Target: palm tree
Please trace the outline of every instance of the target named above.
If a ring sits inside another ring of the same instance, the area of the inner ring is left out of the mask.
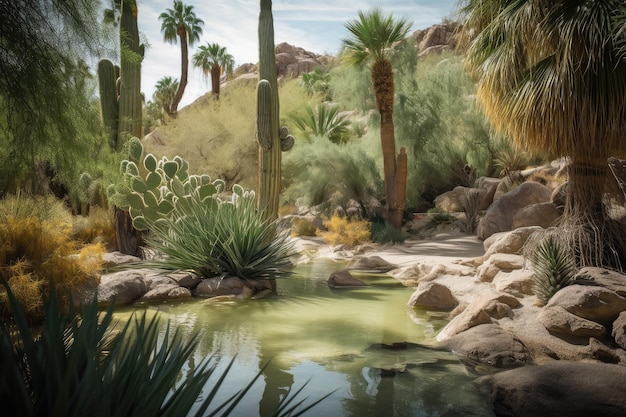
[[[610,183],[607,162],[607,157],[624,155],[626,148],[626,62],[617,47],[624,41],[624,34],[615,34],[616,17],[626,9],[622,0],[571,0],[565,1],[543,0],[464,0],[462,4],[463,20],[462,39],[467,46],[466,65],[478,77],[478,97],[493,125],[500,131],[508,134],[518,146],[547,157],[569,157],[568,182],[568,195],[561,225],[568,243],[574,249],[579,265],[605,265],[623,269],[626,257],[625,226],[609,218],[604,196]]]
[[[216,43],[208,43],[199,47],[197,52],[193,56],[193,65],[202,69],[205,79],[210,73],[212,84],[212,92],[215,97],[219,98],[220,90],[220,80],[222,73],[232,74],[234,63],[234,59],[232,55],[227,53],[225,48]]]
[[[164,35],[164,40],[169,43],[176,44],[178,38],[180,38],[181,48],[181,72],[180,83],[171,106],[172,115],[175,116],[186,87],[188,79],[188,46],[193,44],[199,40],[204,22],[202,19],[197,18],[192,6],[188,6],[179,0],[174,0],[173,9],[168,9],[159,15],[159,19],[162,21],[161,30]]]
[[[166,76],[158,80],[155,86],[155,90],[153,94],[153,98],[155,102],[159,104],[163,111],[170,116],[172,116],[172,105],[177,91],[179,87],[179,83],[178,80],[168,76]]]
[[[347,51],[346,57],[349,64],[358,65],[371,61],[371,75],[375,94],[377,109],[380,115],[381,140],[383,156],[384,176],[386,191],[386,215],[390,225],[399,230],[402,224],[406,197],[406,149],[402,147],[396,160],[395,133],[393,119],[394,97],[394,81],[393,70],[390,58],[391,49],[394,44],[404,39],[413,24],[403,18],[395,20],[393,15],[383,15],[380,9],[376,8],[367,13],[358,11],[358,19],[347,22],[346,27],[352,36],[342,41]]]

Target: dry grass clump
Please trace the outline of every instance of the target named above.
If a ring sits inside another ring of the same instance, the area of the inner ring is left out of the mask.
[[[304,236],[317,236],[317,231],[314,225],[308,220],[303,218],[295,217],[292,220],[292,229],[291,234],[293,237]]]
[[[92,207],[88,216],[74,216],[73,221],[72,235],[76,239],[86,244],[95,243],[101,243],[106,249],[114,249],[116,244],[115,241],[115,232],[112,213],[108,209],[97,207]]]
[[[49,293],[50,282],[54,282],[61,306],[66,306],[70,296],[78,296],[87,288],[96,286],[99,280],[98,273],[101,268],[101,256],[105,248],[100,244],[85,245],[72,238],[71,216],[59,201],[18,197],[12,197],[0,202],[0,271],[0,279],[5,280],[28,315],[31,321],[36,322],[43,319],[43,304]],[[10,314],[6,291],[3,287],[0,291],[0,315]]]
[[[369,241],[370,241],[370,223],[365,220],[351,220],[346,217],[340,217],[335,215],[328,219],[324,220],[323,224],[329,230],[325,232],[319,231],[318,233],[329,245],[345,245],[352,246]]]

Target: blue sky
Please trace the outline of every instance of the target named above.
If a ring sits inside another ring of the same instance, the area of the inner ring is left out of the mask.
[[[291,44],[319,54],[336,54],[340,47],[342,38],[347,36],[345,22],[355,18],[359,10],[369,10],[377,5],[385,12],[404,17],[413,22],[413,30],[422,29],[439,22],[445,17],[454,17],[457,0],[312,0],[273,0],[273,8],[275,35],[275,43],[287,42]],[[228,53],[234,56],[236,66],[249,62],[256,63],[258,59],[258,48],[257,31],[259,7],[259,0],[184,0],[184,4],[193,5],[197,16],[205,21],[203,33],[199,42],[190,48],[190,58],[199,45],[214,42],[226,47]],[[180,45],[166,44],[160,31],[161,22],[158,18],[159,14],[173,6],[173,0],[138,0],[138,18],[140,32],[149,46],[142,67],[142,90],[147,98],[151,97],[156,81],[165,76],[180,78]],[[190,62],[189,82],[179,109],[190,103],[210,90],[210,82],[205,82],[199,69],[192,67]]]

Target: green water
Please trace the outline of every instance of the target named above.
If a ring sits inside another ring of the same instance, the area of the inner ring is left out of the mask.
[[[406,303],[412,291],[386,275],[359,275],[370,287],[346,290],[331,290],[326,283],[328,275],[346,265],[328,260],[315,260],[310,263],[296,267],[293,276],[277,282],[277,294],[265,299],[234,303],[208,303],[204,300],[173,304],[151,305],[147,309],[156,310],[175,327],[190,332],[201,331],[203,335],[199,348],[185,371],[189,372],[204,358],[213,355],[221,371],[235,355],[235,363],[222,389],[222,400],[247,384],[265,363],[272,361],[236,410],[235,416],[251,417],[268,414],[290,387],[295,391],[309,381],[302,392],[313,400],[333,391],[332,395],[304,415],[314,417],[493,416],[484,397],[473,382],[475,378],[449,353],[436,351],[426,347],[445,324],[445,316],[409,309]]]

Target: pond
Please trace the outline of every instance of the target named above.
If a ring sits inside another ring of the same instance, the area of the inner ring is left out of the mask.
[[[151,311],[155,310],[174,327],[190,332],[202,331],[202,340],[185,372],[189,372],[204,358],[214,355],[219,373],[235,357],[234,364],[222,388],[221,398],[225,399],[246,385],[265,364],[269,364],[243,401],[237,406],[235,416],[267,416],[290,388],[294,391],[306,384],[302,392],[311,401],[333,392],[330,396],[304,415],[314,417],[493,416],[486,399],[473,381],[477,376],[468,374],[464,366],[450,353],[433,350],[427,346],[446,323],[446,316],[407,308],[406,303],[413,291],[387,275],[354,275],[369,283],[368,287],[339,290],[330,289],[325,282],[333,271],[345,268],[346,264],[326,259],[318,259],[295,267],[293,276],[277,281],[277,294],[264,299],[234,303],[214,303],[201,300],[176,304],[163,304],[146,306]]]

